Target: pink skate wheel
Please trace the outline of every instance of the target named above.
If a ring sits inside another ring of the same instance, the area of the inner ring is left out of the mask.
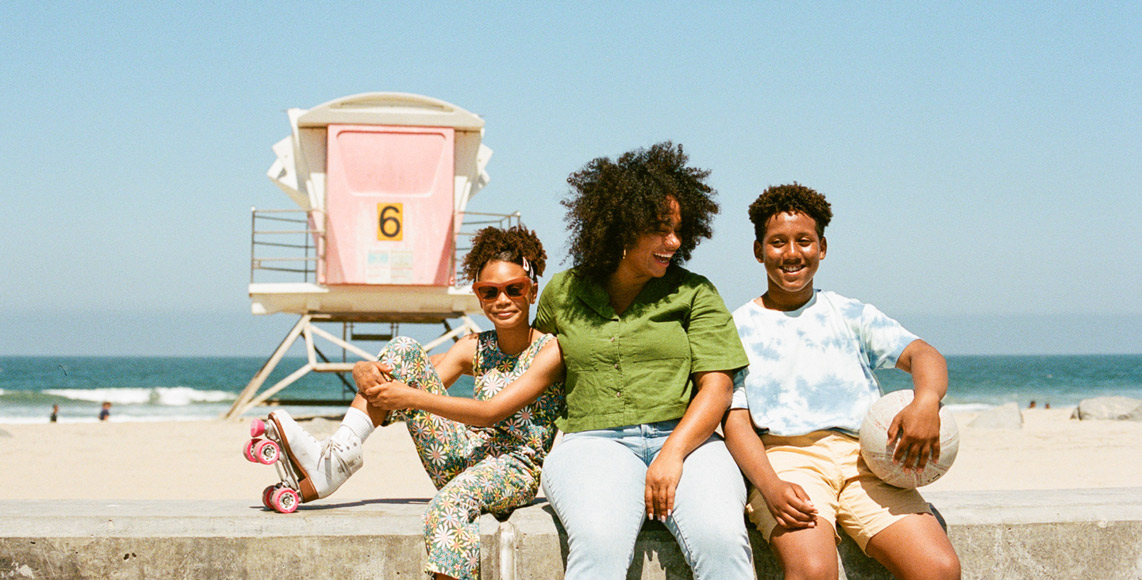
[[[257,463],[258,459],[256,455],[255,447],[261,441],[258,439],[252,439],[246,443],[244,447],[244,456],[248,461]]]
[[[251,421],[250,433],[252,438],[257,438],[262,436],[265,432],[265,423],[260,419],[255,419]]]
[[[266,509],[273,510],[274,508],[272,502],[272,494],[277,490],[277,485],[270,485],[263,490],[262,497],[262,501],[263,505]]]
[[[280,513],[285,514],[295,512],[299,504],[299,498],[296,492],[289,488],[281,488],[271,494],[271,500],[272,508]]]
[[[280,456],[280,449],[276,443],[270,440],[261,440],[255,445],[254,452],[258,462],[266,465],[270,465],[277,461]]]

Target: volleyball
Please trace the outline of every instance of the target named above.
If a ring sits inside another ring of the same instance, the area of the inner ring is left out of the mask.
[[[939,413],[940,423],[940,455],[937,461],[929,461],[922,471],[909,471],[892,461],[896,442],[888,442],[887,431],[895,416],[913,400],[914,393],[910,388],[887,394],[872,404],[862,424],[859,435],[862,457],[872,472],[890,485],[903,488],[915,488],[930,484],[944,475],[951,467],[958,453],[959,432],[951,412],[941,404]]]

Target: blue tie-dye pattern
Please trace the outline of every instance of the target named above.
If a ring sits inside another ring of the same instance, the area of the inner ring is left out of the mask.
[[[799,435],[822,429],[838,429],[856,435],[868,407],[882,394],[872,369],[893,366],[903,349],[917,337],[872,306],[829,292],[818,291],[806,306],[795,312],[781,312],[766,310],[751,301],[734,311],[734,318],[750,361],[750,367],[736,374],[733,408],[748,408],[756,425],[782,436]]]

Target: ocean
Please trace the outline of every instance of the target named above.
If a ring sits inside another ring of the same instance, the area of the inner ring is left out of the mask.
[[[60,406],[60,422],[95,422],[103,401],[111,402],[112,421],[177,421],[214,419],[225,413],[265,359],[256,357],[17,357],[0,357],[0,423],[46,423],[53,404]],[[1072,355],[1068,356],[948,356],[950,389],[944,403],[954,410],[978,410],[1012,401],[1025,408],[1030,402],[1055,407],[1075,406],[1083,398],[1118,395],[1142,399],[1142,355]],[[298,415],[340,415],[354,395],[335,375],[313,373],[277,394],[287,409]],[[877,372],[885,392],[910,387],[910,377],[899,370]],[[264,386],[271,385],[304,364],[304,358],[286,358]],[[453,386],[453,394],[471,396],[471,379]],[[266,411],[255,409],[247,415],[261,415]],[[321,405],[310,404],[316,400],[329,402]],[[289,404],[296,400],[307,404]]]

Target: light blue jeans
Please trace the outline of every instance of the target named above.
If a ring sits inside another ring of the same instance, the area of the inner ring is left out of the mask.
[[[646,518],[645,495],[646,471],[679,421],[672,421],[566,434],[546,458],[543,466],[542,487],[568,535],[569,551],[565,576],[567,580],[624,580],[632,562],[637,535]],[[682,477],[677,487],[673,511],[665,525],[677,540],[696,580],[751,579],[755,578],[744,515],[746,491],[742,475],[720,437],[714,434],[684,460]]]

